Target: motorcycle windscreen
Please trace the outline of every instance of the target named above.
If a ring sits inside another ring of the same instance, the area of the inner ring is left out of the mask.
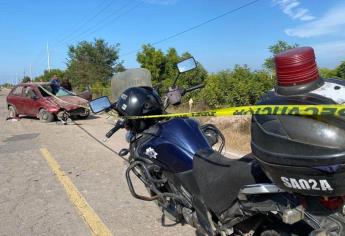
[[[137,68],[133,69],[127,69],[126,71],[117,73],[113,76],[111,82],[112,94],[115,99],[115,100],[127,89],[133,87],[145,86],[152,87],[151,75],[150,71],[144,68]]]

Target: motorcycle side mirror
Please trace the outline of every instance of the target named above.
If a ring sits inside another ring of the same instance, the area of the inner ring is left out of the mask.
[[[112,106],[110,101],[108,97],[106,96],[102,96],[104,97],[100,97],[89,102],[89,106],[90,106],[92,112],[96,114],[108,109]]]
[[[194,58],[192,57],[189,58],[179,62],[178,64],[177,62],[177,66],[179,73],[184,73],[194,69],[197,67],[197,64]]]

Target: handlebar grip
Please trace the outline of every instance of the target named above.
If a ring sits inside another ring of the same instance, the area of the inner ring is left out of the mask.
[[[105,138],[109,138],[116,132],[121,128],[117,126],[113,127],[110,131],[107,132],[105,136],[107,137]]]
[[[123,128],[123,121],[121,121],[119,120],[113,128],[107,132],[105,136],[109,139],[112,135],[120,129]]]

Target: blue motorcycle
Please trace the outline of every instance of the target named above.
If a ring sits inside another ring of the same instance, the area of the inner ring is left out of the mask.
[[[130,192],[137,199],[156,202],[164,216],[178,223],[186,223],[194,227],[198,235],[259,235],[263,236],[276,235],[344,235],[344,218],[345,210],[342,197],[345,193],[344,184],[344,168],[343,163],[334,173],[329,170],[318,170],[311,166],[297,164],[316,156],[317,152],[296,158],[297,154],[292,151],[293,145],[297,145],[298,152],[303,153],[312,144],[291,139],[286,147],[280,142],[285,130],[278,125],[296,125],[302,119],[299,130],[291,129],[290,134],[294,132],[309,132],[313,136],[318,136],[314,131],[306,131],[306,126],[316,125],[325,133],[334,131],[341,143],[344,138],[342,131],[333,129],[319,122],[310,124],[313,120],[300,117],[285,117],[283,122],[278,116],[253,116],[252,127],[252,145],[253,153],[238,159],[229,159],[221,154],[225,143],[224,135],[212,124],[201,125],[195,119],[183,117],[177,118],[166,118],[132,119],[133,116],[159,115],[166,114],[166,108],[170,105],[177,105],[181,103],[181,98],[187,93],[203,87],[199,85],[186,89],[176,87],[177,77],[163,100],[151,84],[149,71],[145,69],[134,69],[117,74],[112,82],[113,92],[117,100],[113,105],[106,96],[90,101],[90,107],[94,113],[115,110],[120,117],[114,127],[105,135],[108,139],[118,130],[124,128],[128,130],[126,137],[130,148],[120,150],[119,155],[123,157],[128,156],[129,166],[125,174]],[[326,102],[321,99],[304,95],[284,97],[271,92],[260,103],[265,104],[309,104],[313,102]],[[193,57],[177,63],[177,68],[181,74],[196,68],[196,63]],[[132,183],[131,172],[148,188],[148,195],[144,196],[137,193]],[[335,150],[327,157],[327,150],[319,148],[319,154],[324,157],[323,162],[331,163],[338,154]],[[295,157],[296,164],[292,163],[289,153]]]

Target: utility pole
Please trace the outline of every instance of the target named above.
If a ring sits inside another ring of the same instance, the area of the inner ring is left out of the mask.
[[[32,81],[32,64],[30,64],[30,78]]]
[[[48,71],[50,72],[51,71],[50,64],[50,55],[48,41],[47,43],[47,57]]]

